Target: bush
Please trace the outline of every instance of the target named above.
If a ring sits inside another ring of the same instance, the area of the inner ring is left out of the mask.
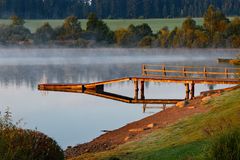
[[[214,140],[211,145],[206,155],[206,159],[213,160],[239,160],[240,158],[240,131],[239,131],[236,129],[232,130],[231,130],[221,135],[215,139]]]
[[[145,37],[141,40],[140,41],[138,44],[139,47],[151,47],[152,46],[153,38],[154,37],[148,36]]]
[[[0,116],[0,159],[3,160],[63,160],[64,158],[63,150],[60,148],[54,140],[41,133],[37,131],[26,130],[18,128],[17,126],[12,123],[11,117],[11,113],[8,111],[6,111],[4,116]]]
[[[104,41],[110,44],[115,42],[115,37],[113,36],[115,36],[113,31],[111,31],[109,27],[108,27],[106,23],[101,20],[97,18],[96,14],[91,13],[90,15],[89,13],[87,25],[87,30],[85,31],[94,33],[91,35],[95,35],[95,40],[99,42],[100,41]]]
[[[0,40],[1,39],[3,41],[11,42],[16,43],[22,41],[26,41],[30,40],[31,36],[31,34],[30,30],[21,25],[8,25],[6,26],[1,26],[0,32],[1,34],[2,32]]]
[[[34,38],[35,43],[43,43],[43,44],[47,43],[52,40],[55,39],[55,34],[54,30],[49,23],[45,23],[44,25],[37,29],[35,35],[35,40]]]
[[[78,18],[74,16],[70,16],[66,18],[65,17],[64,24],[61,26],[56,28],[55,31],[57,38],[57,39],[66,40],[77,40],[79,37],[82,31],[81,24],[78,20]]]

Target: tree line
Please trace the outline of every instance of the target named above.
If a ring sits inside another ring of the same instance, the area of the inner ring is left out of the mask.
[[[224,13],[214,7],[211,4],[204,14],[204,21],[203,25],[197,25],[195,20],[189,17],[184,20],[181,27],[177,27],[173,30],[169,30],[168,27],[163,27],[158,33],[154,33],[148,24],[135,25],[131,25],[127,28],[120,28],[114,31],[110,30],[110,29],[105,22],[97,17],[93,12],[88,17],[87,25],[86,29],[82,29],[80,22],[76,16],[70,16],[66,18],[61,26],[54,28],[48,23],[45,23],[44,25],[37,29],[35,33],[31,33],[28,29],[24,27],[24,20],[16,16],[11,17],[13,23],[9,25],[0,25],[0,44],[5,45],[13,44],[45,45],[58,45],[80,47],[110,46],[125,47],[151,47],[174,48],[205,48],[209,47],[214,48],[240,48],[240,18],[237,17],[231,20],[226,17]]]
[[[163,18],[184,17],[188,16],[195,17],[202,17],[204,12],[206,11],[209,5],[213,5],[217,8],[221,10],[228,16],[233,16],[240,15],[240,0],[21,0],[0,0],[0,18],[9,18],[10,15],[15,15],[27,19],[61,19],[72,15],[81,18],[86,18],[90,12],[95,13],[100,19],[107,18]]]

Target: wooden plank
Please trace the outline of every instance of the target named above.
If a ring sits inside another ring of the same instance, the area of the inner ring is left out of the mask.
[[[82,90],[84,86],[83,84],[39,84],[38,87],[39,90],[49,90],[60,89],[58,90],[65,89],[69,89]]]
[[[184,99],[143,99],[145,100],[140,99],[138,100],[132,100],[131,103],[142,104],[175,104],[181,101],[184,101]]]
[[[103,81],[97,82],[85,84],[84,86],[87,88],[89,87],[89,88],[93,86],[100,85],[102,85],[109,84],[122,82],[131,80],[131,78],[129,77],[125,77],[123,78],[114,79]]]
[[[133,100],[132,98],[116,94],[112,93],[106,92],[99,93],[87,90],[83,93],[95,96],[104,98],[114,100],[123,102],[127,103],[131,103],[131,100]]]
[[[132,77],[132,80],[136,80],[148,82],[157,82],[174,83],[190,83],[194,82],[196,84],[240,84],[240,80],[238,79],[213,79],[209,78],[205,79],[197,78],[188,78],[170,77],[166,77],[155,76],[151,77]]]

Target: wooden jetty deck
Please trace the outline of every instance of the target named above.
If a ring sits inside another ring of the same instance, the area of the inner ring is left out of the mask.
[[[185,99],[193,99],[195,95],[195,84],[227,84],[236,85],[240,84],[240,68],[218,67],[209,67],[205,66],[201,67],[183,66],[174,66],[160,65],[142,64],[142,76],[125,77],[121,78],[104,81],[84,84],[39,84],[38,87],[39,90],[50,91],[72,92],[79,93],[83,93],[96,96],[119,101],[129,103],[154,104],[174,104],[184,99],[145,99],[144,86],[145,82],[172,83],[180,83],[185,85],[185,90],[186,94]],[[134,81],[134,96],[133,98],[104,91],[104,85],[122,82],[126,82],[127,81]],[[139,95],[139,89],[140,91],[140,98]],[[138,88],[140,84],[140,89]]]

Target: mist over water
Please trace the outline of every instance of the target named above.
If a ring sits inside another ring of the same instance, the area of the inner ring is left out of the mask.
[[[142,105],[132,105],[82,94],[54,92],[41,92],[37,90],[38,83],[86,83],[124,77],[141,75],[141,65],[144,63],[159,64],[211,66],[230,66],[227,64],[217,64],[217,58],[222,57],[234,57],[240,51],[236,50],[218,50],[208,49],[204,50],[166,49],[116,49],[112,48],[80,49],[59,49],[0,49],[0,95],[1,99],[0,108],[1,112],[5,107],[9,106],[16,120],[22,118],[27,123],[25,127],[32,129],[36,128],[54,138],[64,148],[69,145],[73,145],[85,142],[90,140],[101,134],[101,130],[105,129],[110,130],[118,128],[130,122],[140,119],[150,115],[142,112]],[[146,83],[146,98],[183,98],[185,90],[183,85],[171,84],[162,84]],[[133,84],[130,82],[111,85],[106,86],[105,90],[133,97]],[[197,94],[210,87],[206,85],[197,85]],[[161,110],[148,111],[150,114]],[[218,89],[226,86],[213,86]]]

